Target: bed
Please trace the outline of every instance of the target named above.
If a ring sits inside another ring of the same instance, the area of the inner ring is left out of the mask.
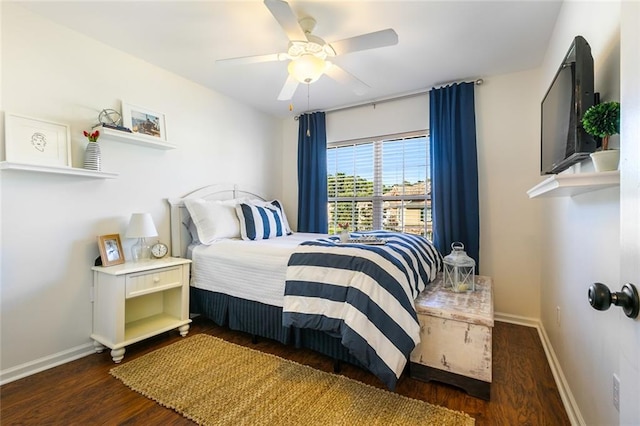
[[[359,236],[370,240],[343,245],[334,237],[318,234],[291,233],[280,202],[276,200],[268,201],[252,190],[240,190],[234,186],[212,185],[198,190],[178,199],[169,199],[171,215],[171,252],[174,257],[189,257],[192,261],[190,312],[212,319],[217,324],[298,347],[308,348],[340,361],[348,362],[368,369],[393,390],[412,349],[419,341],[419,328],[413,302],[422,288],[435,278],[436,273],[441,267],[442,256],[429,244],[423,247],[425,240],[403,234],[381,233]],[[257,237],[252,242],[238,238],[237,232],[226,233],[231,224],[230,205],[237,212],[242,238]],[[401,340],[400,350],[377,349],[376,345],[389,345],[388,340]],[[364,297],[362,288],[370,286],[369,281],[390,284],[376,285],[375,294]],[[242,215],[248,205],[260,211]],[[340,259],[344,267],[334,267],[335,259]],[[348,309],[361,303],[368,303],[364,308]],[[396,289],[396,281],[404,283],[401,290]],[[336,310],[345,318],[334,319]],[[262,232],[270,233],[278,237],[270,238]],[[253,219],[259,226],[252,227]]]

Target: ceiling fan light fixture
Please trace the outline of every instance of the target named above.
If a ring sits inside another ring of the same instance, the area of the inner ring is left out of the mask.
[[[330,62],[334,57],[350,53],[394,45],[398,44],[398,34],[391,28],[363,34],[328,43],[321,38],[313,34],[316,24],[315,18],[308,16],[298,17],[287,1],[283,0],[264,0],[264,4],[283,30],[289,40],[287,52],[222,59],[217,59],[216,63],[222,62],[244,64],[274,61],[290,61],[288,65],[288,76],[278,96],[278,100],[291,100],[299,84],[304,83],[308,85],[319,79],[325,73],[329,78],[349,86],[356,94],[361,95],[371,87],[337,65]]]
[[[301,83],[309,84],[315,82],[323,73],[327,67],[328,63],[324,60],[312,54],[305,54],[291,61],[288,66],[288,70],[289,74]]]

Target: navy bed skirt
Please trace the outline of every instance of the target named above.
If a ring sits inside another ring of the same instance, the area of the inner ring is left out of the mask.
[[[348,349],[341,344],[339,337],[334,337],[322,331],[292,327],[282,327],[282,308],[193,287],[190,287],[190,313],[199,314],[213,321],[220,326],[227,326],[231,329],[274,340],[287,345],[292,345],[298,348],[307,348],[337,360],[347,362],[362,367],[361,363],[349,353]]]

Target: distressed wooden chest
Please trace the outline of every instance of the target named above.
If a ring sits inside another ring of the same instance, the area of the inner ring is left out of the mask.
[[[413,351],[410,358],[410,375],[415,378],[427,381],[434,380],[457,386],[463,389],[473,396],[490,400],[490,386],[492,379],[492,331],[494,320],[492,289],[492,281],[490,277],[482,276],[475,276],[475,291],[467,293],[456,293],[443,288],[441,275],[416,299],[415,305],[420,325],[421,342]]]

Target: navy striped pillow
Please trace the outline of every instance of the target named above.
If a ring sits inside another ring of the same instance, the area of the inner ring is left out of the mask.
[[[266,239],[283,236],[286,232],[281,212],[279,208],[272,208],[243,203],[236,206],[236,211],[240,224],[242,240],[255,240]]]

